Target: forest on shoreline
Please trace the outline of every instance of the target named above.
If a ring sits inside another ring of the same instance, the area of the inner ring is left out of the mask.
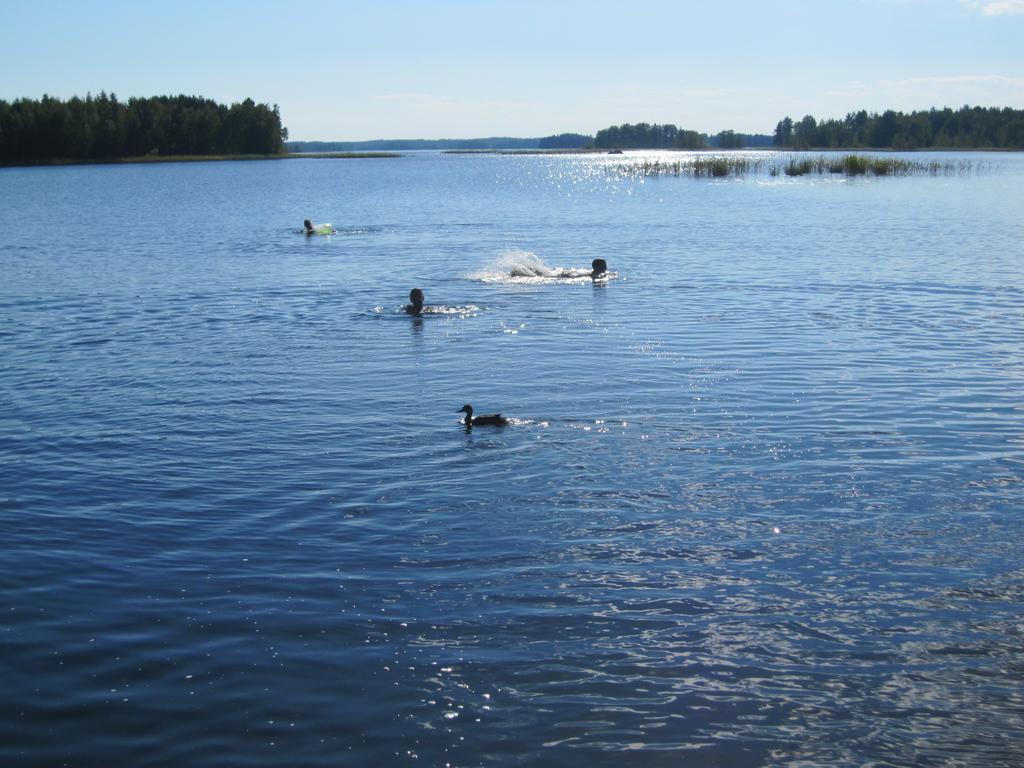
[[[672,124],[657,124],[639,123],[612,126],[598,131],[594,138],[593,147],[599,149],[669,149],[698,150],[715,148],[720,149],[736,149],[772,146],[772,136],[759,134],[738,134],[731,130],[722,131],[714,135],[710,135],[696,131],[682,129]]]
[[[278,107],[255,103],[251,98],[228,106],[197,96],[160,96],[119,101],[115,94],[102,92],[98,96],[74,97],[65,101],[44,95],[40,100],[18,99],[12,102],[0,101],[0,164],[14,165],[64,161],[100,161],[130,158],[177,156],[201,156],[278,155],[283,153],[288,130],[282,126]]]
[[[880,114],[863,110],[847,114],[844,118],[819,121],[809,114],[796,123],[789,116],[778,122],[773,135],[742,135],[729,130],[711,135],[683,129],[671,124],[626,124],[597,131],[593,146],[600,149],[683,149],[687,150],[756,148],[771,146],[788,149],[875,149],[898,150],[934,149],[1024,149],[1024,110],[964,106],[957,110],[948,108],[906,113],[888,110]]]
[[[277,105],[257,104],[251,98],[228,106],[203,97],[180,95],[118,100],[115,94],[102,93],[63,100],[44,95],[41,99],[0,100],[0,165],[19,165],[138,160],[280,157],[293,153],[416,150],[499,150],[526,151],[652,149],[704,150],[778,147],[785,149],[1024,149],[1024,110],[965,106],[957,110],[948,108],[906,113],[888,110],[882,113],[852,112],[841,119],[817,120],[809,114],[797,122],[787,116],[777,124],[773,134],[740,134],[728,129],[712,135],[667,124],[636,123],[611,126],[592,135],[567,133],[539,138],[521,138],[376,140],[359,142],[289,141]]]
[[[883,149],[904,150],[927,149],[1024,149],[1024,110],[1005,108],[988,108],[965,106],[955,111],[949,108],[905,113],[889,110],[880,114],[863,111],[848,113],[844,118],[819,121],[809,114],[796,123],[788,116],[777,124],[774,135],[774,145],[781,148],[814,149]]]

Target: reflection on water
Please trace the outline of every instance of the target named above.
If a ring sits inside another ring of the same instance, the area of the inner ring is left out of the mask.
[[[609,175],[604,157],[413,156],[397,164],[292,162],[0,170],[0,348],[1,649],[6,663],[0,725],[3,764],[500,765],[1017,765],[1024,741],[1021,655],[1024,579],[1020,501],[1024,479],[1022,205],[1023,157],[1001,154],[999,173],[931,178],[718,181]],[[295,238],[291,224],[313,198],[325,219],[372,224],[372,237]],[[458,408],[467,402],[515,417],[509,427],[462,430]],[[414,285],[442,312],[409,317],[402,301]],[[109,236],[129,207],[139,212],[133,238]],[[64,220],[72,233],[24,231],[29,220]],[[592,281],[588,265],[602,257],[621,278]]]

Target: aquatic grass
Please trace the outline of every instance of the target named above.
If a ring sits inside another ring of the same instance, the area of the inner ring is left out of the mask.
[[[679,160],[645,159],[615,162],[608,165],[609,171],[621,177],[684,176],[700,178],[717,178],[736,177],[751,173],[770,172],[765,159],[742,156],[731,157],[716,155],[700,155]]]
[[[674,160],[642,158],[620,160],[607,164],[608,172],[622,178],[640,178],[664,176],[686,176],[717,179],[742,177],[748,174],[757,175],[799,177],[809,175],[840,175],[848,177],[870,176],[960,175],[982,170],[983,164],[961,159],[946,161],[936,160],[920,161],[896,157],[888,157],[852,153],[844,155],[777,155],[761,157],[746,155],[696,155]]]
[[[815,162],[808,158],[793,158],[782,168],[786,176],[803,176],[815,170]],[[821,173],[821,165],[816,169]]]
[[[729,158],[721,156],[713,156],[709,158],[698,157],[694,158],[694,175],[702,177],[723,178],[732,175],[740,175],[756,170],[757,163],[750,158],[744,157]]]
[[[840,158],[834,159],[830,166],[829,171],[832,173],[843,173],[850,176],[863,175],[867,174],[870,166],[869,159],[863,156],[854,154],[849,154]]]

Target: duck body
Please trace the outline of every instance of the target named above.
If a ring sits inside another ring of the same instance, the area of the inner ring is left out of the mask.
[[[478,426],[504,426],[509,424],[509,420],[500,414],[487,414],[473,417],[473,409],[470,404],[466,404],[458,411],[466,414],[463,422],[467,427]]]

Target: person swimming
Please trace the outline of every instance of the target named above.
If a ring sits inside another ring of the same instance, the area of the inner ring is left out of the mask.
[[[607,262],[603,259],[598,258],[592,261],[592,272],[590,276],[595,279],[605,276],[607,274],[608,270]]]
[[[420,318],[428,315],[446,317],[459,316],[466,317],[471,316],[479,312],[480,308],[474,305],[426,305],[424,291],[419,288],[415,288],[410,291],[409,298],[410,303],[402,306],[402,311],[414,317]]]
[[[405,306],[405,310],[408,314],[415,315],[420,315],[423,311],[425,298],[424,293],[420,288],[415,288],[410,291],[409,298],[410,302],[411,303]]]
[[[329,223],[314,224],[311,220],[305,219],[303,223],[303,229],[299,231],[307,236],[320,235],[329,235],[337,233],[335,228]]]
[[[466,414],[463,422],[467,429],[476,426],[488,425],[491,426],[504,426],[510,423],[508,419],[499,414],[489,414],[473,417],[473,409],[470,404],[466,404],[458,411]]]

